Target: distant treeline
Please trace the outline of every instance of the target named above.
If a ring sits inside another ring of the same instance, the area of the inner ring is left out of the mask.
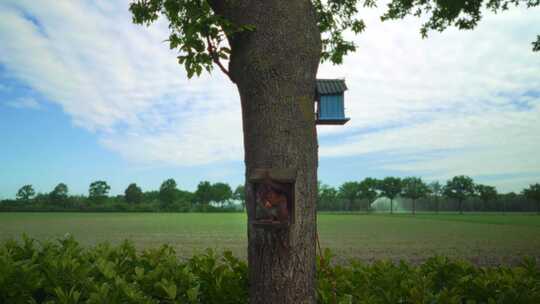
[[[109,196],[110,187],[106,181],[93,181],[89,187],[88,196],[78,195],[70,195],[66,184],[60,183],[49,193],[35,193],[32,185],[24,185],[18,190],[15,200],[6,200],[0,201],[0,211],[72,211],[105,212],[131,211],[142,212],[229,212],[242,211],[244,203],[244,186],[239,186],[233,191],[227,183],[211,183],[207,181],[200,182],[195,192],[179,190],[174,179],[167,179],[161,185],[159,190],[144,191],[135,183],[130,184],[125,190],[123,195]]]
[[[483,212],[530,212],[537,211],[540,215],[540,184],[536,183],[518,193],[511,192],[504,194],[499,194],[494,186],[476,184],[469,176],[456,176],[442,184],[437,181],[428,184],[418,177],[408,177],[404,178],[392,177],[387,177],[383,179],[367,178],[359,182],[346,182],[337,188],[319,183],[318,203],[317,207],[319,211],[387,211],[391,213],[396,210],[413,212],[420,211],[438,212],[443,211],[457,211],[461,213],[466,211]],[[400,207],[395,206],[396,200]]]
[[[319,183],[317,209],[321,211],[385,211],[406,210],[413,213],[417,211],[502,212],[540,212],[540,184],[536,183],[518,193],[499,194],[494,186],[476,184],[471,177],[461,175],[454,177],[443,184],[436,181],[428,184],[418,177],[399,178],[395,177],[387,177],[383,179],[367,178],[361,181],[346,182],[337,188]],[[245,210],[245,193],[243,184],[238,186],[233,190],[227,183],[211,183],[207,181],[200,182],[194,192],[179,190],[174,179],[167,179],[161,185],[159,190],[144,191],[135,183],[130,184],[125,190],[123,195],[109,196],[110,186],[104,181],[94,181],[89,186],[88,196],[78,195],[70,195],[67,184],[60,183],[49,193],[35,193],[32,185],[24,185],[18,191],[14,200],[9,199],[0,201],[0,211],[72,211],[105,212],[131,211],[140,212],[239,212]]]

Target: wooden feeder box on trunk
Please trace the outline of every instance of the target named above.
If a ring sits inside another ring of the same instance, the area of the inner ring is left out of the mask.
[[[345,118],[344,107],[344,93],[347,89],[344,79],[316,79],[316,124],[323,125],[342,125],[351,119],[346,117]]]
[[[254,200],[256,205],[254,209],[255,215],[252,223],[255,227],[267,229],[287,228],[294,223],[294,203],[295,199],[294,194],[296,174],[295,170],[291,169],[255,169],[248,180],[252,185],[253,192],[255,196]]]

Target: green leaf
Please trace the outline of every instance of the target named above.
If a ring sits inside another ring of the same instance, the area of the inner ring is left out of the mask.
[[[198,303],[199,287],[200,286],[198,286],[188,289],[186,293],[188,298],[191,303]]]

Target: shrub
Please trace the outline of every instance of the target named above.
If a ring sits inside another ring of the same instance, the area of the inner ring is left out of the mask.
[[[395,264],[389,261],[378,261],[370,265],[364,264],[352,260],[349,266],[330,265],[332,254],[328,250],[324,252],[323,259],[318,258],[318,289],[319,303],[540,303],[540,271],[535,259],[525,258],[519,267],[500,266],[488,268],[475,266],[468,262],[459,260],[451,260],[445,257],[438,256],[430,258],[423,264],[419,266],[412,266],[404,262]]]
[[[191,303],[247,303],[247,265],[233,256],[229,251],[218,257],[210,250],[185,261],[180,261],[171,247],[167,245],[138,254],[132,244],[127,241],[116,247],[106,243],[87,249],[82,248],[71,236],[52,242],[39,242],[24,236],[21,244],[14,241],[7,241],[0,246],[0,303]]]
[[[89,248],[83,248],[70,236],[53,241],[40,242],[24,236],[21,242],[7,241],[0,245],[0,303],[199,303],[248,303],[247,265],[227,251],[219,256],[210,250],[186,260],[180,260],[172,247],[166,245],[138,253],[130,242],[126,241],[118,246],[112,246],[106,243]],[[540,271],[534,259],[525,259],[519,267],[480,268],[463,261],[455,261],[442,257],[434,257],[418,267],[403,262],[396,264],[386,261],[379,261],[369,265],[354,261],[347,265],[331,265],[332,256],[328,249],[318,261],[317,290],[319,303],[540,303]]]

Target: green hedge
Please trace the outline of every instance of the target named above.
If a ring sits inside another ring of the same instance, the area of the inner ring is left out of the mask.
[[[71,236],[52,242],[39,242],[24,236],[22,242],[8,241],[0,244],[0,303],[167,303],[247,303],[247,266],[245,262],[236,258],[229,252],[218,255],[211,251],[183,260],[178,259],[173,249],[168,245],[138,253],[130,242],[125,242],[117,247],[103,243],[91,248],[82,248]],[[331,266],[332,255],[326,250],[323,259],[318,261],[317,288],[319,303],[540,303],[540,271],[534,259],[524,259],[521,266],[515,267],[480,268],[463,261],[455,261],[442,257],[433,257],[420,266],[412,266],[403,262],[396,264],[386,261],[379,261],[369,265],[354,261],[345,266]]]
[[[19,200],[0,200],[0,212],[105,212],[178,212],[182,213],[193,212],[224,213],[244,212],[234,206],[228,206],[218,207],[209,205],[191,204],[180,202],[175,202],[168,205],[164,206],[158,201],[146,202],[135,204],[131,204],[126,202],[121,199],[109,198],[103,203],[99,203],[93,202],[83,197],[74,202],[64,205],[55,204],[48,201],[38,200],[23,201]]]

